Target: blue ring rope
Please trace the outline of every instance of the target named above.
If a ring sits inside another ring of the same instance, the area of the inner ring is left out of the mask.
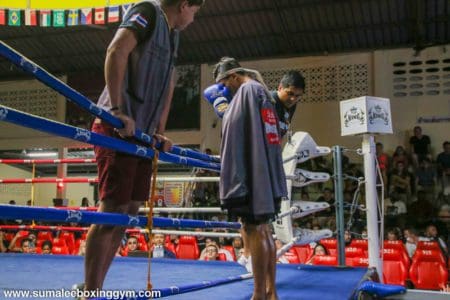
[[[13,219],[32,220],[50,222],[67,222],[108,225],[123,226],[135,226],[146,227],[148,218],[145,216],[136,216],[114,213],[96,212],[76,210],[65,210],[50,208],[33,207],[12,205],[0,205],[0,219]],[[164,228],[170,227],[185,228],[219,228],[240,229],[242,224],[235,222],[203,221],[199,220],[153,217],[153,226]]]
[[[180,286],[172,286],[167,288],[157,289],[152,289],[153,295],[155,292],[159,292],[161,297],[166,297],[186,293],[217,286],[226,284],[240,281],[252,278],[252,273],[246,273],[248,274],[237,275],[210,281],[204,281],[200,283],[189,284]],[[150,298],[144,297],[138,297],[130,298],[124,297],[123,300],[147,300]],[[108,300],[113,298],[95,298],[91,300]]]
[[[6,121],[18,125],[60,136],[90,144],[108,148],[134,155],[151,159],[154,155],[154,151],[150,148],[136,145],[119,139],[108,137],[83,129],[29,114],[0,105],[0,121]],[[198,167],[212,170],[220,172],[220,164],[211,162],[204,161],[177,155],[164,152],[159,152],[159,158],[160,160],[172,163]]]
[[[68,99],[99,118],[107,122],[116,128],[123,128],[123,124],[121,120],[117,118],[105,110],[99,107],[86,97],[57,78],[35,63],[7,45],[4,42],[0,41],[0,54],[18,67],[61,94]],[[170,152],[177,155],[184,156],[206,161],[220,163],[220,159],[212,156],[189,149],[173,146]],[[148,135],[136,128],[135,133],[135,137],[139,140],[145,143],[150,144],[152,137]]]

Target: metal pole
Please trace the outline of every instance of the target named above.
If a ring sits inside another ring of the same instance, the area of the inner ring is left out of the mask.
[[[338,145],[333,147],[334,176],[335,196],[336,218],[336,223],[338,246],[338,260],[339,266],[345,266],[345,251],[344,228],[344,205],[343,196],[342,161],[342,148]]]
[[[380,258],[379,231],[378,224],[378,210],[376,185],[375,150],[374,136],[364,133],[363,138],[362,148],[364,156],[365,192],[366,190],[367,223],[368,241],[369,267],[375,267],[379,275],[380,280],[382,283],[383,275],[382,264]]]

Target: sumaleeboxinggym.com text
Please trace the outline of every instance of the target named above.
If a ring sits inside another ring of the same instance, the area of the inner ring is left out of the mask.
[[[3,290],[3,295],[6,299],[23,298],[41,298],[45,299],[52,298],[81,298],[79,297],[88,298],[105,298],[109,299],[114,300],[133,298],[161,298],[161,291],[143,290],[138,291],[130,290],[101,290],[93,291],[75,290],[57,289],[51,290],[47,289],[43,290],[27,290],[11,289],[9,290]]]

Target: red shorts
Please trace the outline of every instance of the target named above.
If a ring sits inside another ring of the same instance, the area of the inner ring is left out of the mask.
[[[94,146],[94,150],[97,162],[99,183],[99,190],[100,200],[117,205],[126,204],[132,201],[147,201],[149,197],[152,167],[152,162],[151,160],[119,152],[106,148]],[[98,119],[96,119],[93,124],[92,131],[99,134],[124,140],[136,144],[140,144],[133,138],[122,139],[115,131],[113,127]]]

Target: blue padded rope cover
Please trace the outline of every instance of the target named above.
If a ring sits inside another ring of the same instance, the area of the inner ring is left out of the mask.
[[[136,216],[114,213],[95,212],[75,210],[68,210],[12,205],[0,205],[0,219],[14,219],[31,220],[51,222],[68,222],[95,224],[127,226],[138,226],[143,227],[147,225],[147,217],[141,216]],[[158,227],[200,228],[225,228],[240,229],[241,224],[237,222],[221,222],[184,219],[153,217],[153,226]]]
[[[83,129],[29,114],[0,105],[0,121],[5,121],[36,130],[43,131],[55,135],[87,143],[112,149],[134,155],[152,159],[155,153],[151,148],[140,146],[114,138],[108,137]],[[220,170],[220,164],[195,159],[168,153],[160,152],[159,157],[160,160],[172,163],[198,167],[218,171]]]
[[[388,296],[402,294],[406,293],[406,288],[400,285],[391,285],[379,283],[371,281],[365,281],[357,288],[354,299],[358,299],[358,292],[365,292],[373,296],[380,297],[378,298],[383,298]]]
[[[123,128],[123,124],[121,120],[113,116],[113,115],[97,106],[92,101],[51,74],[38,65],[4,43],[5,42],[0,41],[0,55],[1,55],[29,74],[35,77],[43,83],[50,87],[87,111],[107,122],[116,128]],[[215,157],[189,149],[182,148],[177,146],[173,146],[170,152],[179,155],[207,161],[220,163],[219,159]],[[135,131],[135,137],[139,140],[149,144],[152,138],[137,128]]]

